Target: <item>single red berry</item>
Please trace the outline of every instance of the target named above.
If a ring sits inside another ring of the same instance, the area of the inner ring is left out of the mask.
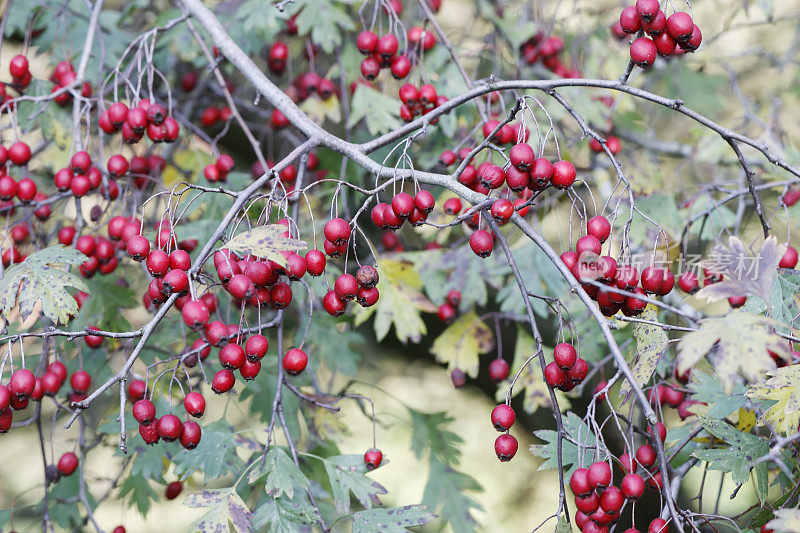
[[[495,200],[492,205],[490,210],[492,218],[500,225],[507,224],[514,212],[514,205],[510,200],[503,198]]]
[[[643,69],[648,69],[654,64],[657,53],[657,48],[654,42],[650,39],[646,37],[640,37],[633,42],[630,48],[630,56],[636,65]]]
[[[245,355],[248,360],[254,362],[263,358],[267,352],[269,344],[267,338],[260,334],[256,334],[249,337],[245,345]]]
[[[667,533],[668,530],[667,523],[664,519],[656,518],[650,524],[648,528],[648,533]]]
[[[592,491],[587,494],[580,495],[576,495],[575,500],[576,508],[585,514],[590,515],[599,509],[599,497],[597,493]],[[588,525],[594,522],[588,522],[587,525]]]
[[[363,31],[357,36],[356,45],[359,51],[360,52],[365,55],[371,55],[376,49],[378,42],[378,37],[373,31]]]
[[[11,60],[9,67],[9,71],[12,76],[18,78],[22,78],[29,73],[29,63],[27,58],[23,55],[15,55]]]
[[[507,404],[500,404],[493,409],[491,415],[491,420],[494,427],[497,431],[503,432],[508,431],[515,421],[515,414],[513,409]]]
[[[625,501],[625,497],[620,489],[614,486],[609,486],[602,491],[600,495],[600,506],[604,512],[611,514],[616,513],[620,511]]]
[[[558,343],[554,348],[554,360],[561,369],[566,371],[572,368],[575,364],[577,360],[577,352],[574,346],[568,343]]]
[[[175,481],[168,484],[165,491],[165,497],[169,500],[173,500],[179,496],[183,488],[182,483],[178,481]]]
[[[503,462],[506,462],[512,459],[516,453],[518,448],[518,442],[516,438],[509,434],[503,434],[498,436],[495,442],[495,452],[499,460]]]
[[[202,433],[200,426],[195,422],[190,420],[183,422],[179,438],[182,446],[187,450],[191,450],[197,447],[201,439]]]
[[[492,235],[486,230],[477,230],[470,236],[469,243],[472,250],[475,254],[482,258],[485,258],[491,255],[494,243]]]
[[[660,10],[660,5],[658,0],[637,0],[635,5],[637,14],[643,22],[648,22],[654,19]]]
[[[510,370],[509,362],[502,358],[496,358],[489,364],[489,376],[493,383],[499,383],[508,377]],[[453,313],[455,316],[455,309]],[[450,305],[449,303],[444,305]]]
[[[781,259],[778,266],[781,268],[793,269],[797,266],[798,260],[798,254],[797,250],[793,247],[787,245],[786,250]]]
[[[364,462],[366,467],[368,471],[374,470],[380,466],[382,459],[382,453],[379,449],[375,448],[370,448],[365,452],[364,457]]]
[[[155,420],[156,410],[155,405],[150,400],[144,399],[140,399],[133,404],[132,411],[134,418],[141,424],[147,425]]]
[[[79,393],[86,393],[91,385],[92,378],[89,373],[83,370],[78,370],[71,375],[70,380],[70,384],[74,392]]]
[[[327,240],[336,245],[342,245],[346,244],[350,237],[351,233],[350,225],[343,218],[334,218],[327,222],[324,227],[324,235]]]
[[[221,348],[219,354],[219,359],[224,369],[233,370],[240,368],[245,362],[246,358],[244,349],[238,344],[234,343],[229,343]]]
[[[572,368],[567,371],[567,376],[570,381],[575,384],[581,383],[586,377],[588,373],[588,365],[585,360],[579,357],[576,361]]]
[[[624,496],[629,500],[638,500],[643,495],[645,487],[645,483],[642,477],[635,473],[631,473],[624,476],[621,485],[621,489]]]
[[[532,167],[536,159],[533,149],[529,144],[521,143],[512,147],[509,152],[509,156],[511,163],[517,170],[525,172],[529,171]]]
[[[318,250],[309,250],[305,256],[307,267],[307,272],[312,276],[320,276],[324,271],[326,264],[326,259],[324,254]]]
[[[74,473],[77,468],[79,463],[79,459],[75,454],[71,452],[67,452],[62,455],[59,460],[57,466],[59,473],[63,476],[69,476]]]
[[[687,270],[680,275],[678,281],[678,285],[681,290],[689,294],[695,294],[699,289],[699,282],[697,276],[692,272]]]
[[[602,461],[598,461],[589,466],[588,473],[588,479],[590,486],[594,489],[607,487],[611,484],[612,478],[612,472],[608,463]]]
[[[656,460],[657,456],[655,450],[651,446],[647,445],[642,445],[637,449],[635,454],[637,462],[646,468],[648,468],[654,464]]]
[[[202,328],[207,324],[210,317],[210,313],[208,308],[204,302],[197,300],[192,300],[185,303],[182,310],[182,318],[185,324],[192,329],[197,330]]]
[[[592,489],[588,480],[588,470],[584,468],[578,468],[573,473],[570,478],[569,484],[572,491],[576,496],[584,496],[591,493]]]
[[[7,150],[8,158],[12,163],[13,165],[22,166],[28,164],[31,158],[31,150],[28,144],[22,141],[18,141],[11,145]]]
[[[308,361],[308,357],[304,351],[296,348],[288,350],[283,358],[282,363],[283,368],[289,375],[294,376],[299,375],[306,368]]]
[[[152,445],[158,442],[159,438],[157,427],[155,421],[148,424],[140,424],[139,428],[139,432],[142,438],[147,445]]]
[[[641,26],[641,19],[640,19],[635,6],[628,6],[622,10],[619,20],[622,30],[628,34],[635,34],[640,30]]]
[[[587,222],[587,234],[593,236],[598,239],[600,243],[604,243],[609,237],[611,230],[611,223],[603,216],[599,215],[594,217]]]
[[[167,414],[158,419],[157,426],[157,430],[160,438],[167,442],[172,442],[180,438],[182,430],[182,425],[179,418],[172,414]]]
[[[545,367],[544,377],[548,385],[555,388],[560,387],[567,382],[567,375],[554,361]]]
[[[217,394],[221,394],[230,390],[235,383],[235,376],[229,369],[220,369],[214,376],[212,380],[212,391]]]
[[[12,400],[15,398],[21,399],[26,398],[32,393],[35,386],[36,379],[32,371],[28,369],[18,369],[12,373],[11,377],[8,384],[8,390],[11,394]]]
[[[336,290],[329,290],[323,298],[323,306],[326,312],[332,316],[337,317],[343,315],[346,309],[346,302],[339,299],[335,291]]]

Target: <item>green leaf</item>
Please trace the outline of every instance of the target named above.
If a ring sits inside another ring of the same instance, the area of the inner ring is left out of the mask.
[[[319,523],[320,517],[316,509],[311,505],[305,502],[289,501],[282,498],[269,500],[257,508],[252,517],[253,528],[259,531],[266,527],[266,533],[294,533],[306,529],[309,525]]]
[[[251,532],[251,514],[248,507],[233,487],[222,489],[208,489],[195,492],[187,496],[183,503],[186,507],[207,509],[206,513],[197,519],[189,526],[190,530],[202,533],[220,533],[229,531],[229,521],[238,533]]]
[[[297,0],[297,4],[300,11],[297,17],[298,32],[303,35],[310,35],[314,43],[319,46],[328,54],[333,53],[334,47],[342,43],[342,31],[350,31],[355,29],[353,18],[343,9],[336,5],[342,3],[329,0]],[[266,9],[273,9],[271,5]]]
[[[750,470],[755,469],[757,486],[759,494],[766,494],[767,476],[767,463],[762,463],[753,467],[753,462],[769,453],[769,442],[755,435],[743,432],[722,421],[704,416],[698,415],[699,420],[708,432],[729,445],[727,448],[699,450],[695,450],[692,455],[700,460],[707,461],[710,469],[731,472],[734,483],[741,485],[750,479]]]
[[[136,308],[139,304],[135,291],[127,287],[118,286],[109,276],[95,276],[86,282],[89,288],[88,292],[94,296],[88,297],[80,310],[79,319],[82,325],[93,325],[102,329],[114,331],[126,331],[131,329],[130,323],[119,311],[124,308]]]
[[[289,499],[293,498],[295,485],[303,489],[307,489],[310,483],[307,478],[282,448],[275,446],[271,446],[266,456],[265,467],[266,476],[265,485],[266,492],[275,498],[285,494]],[[253,472],[258,472],[258,469],[254,469]]]
[[[151,503],[160,499],[160,495],[152,488],[147,477],[131,473],[125,477],[120,485],[119,494],[120,499],[130,495],[130,500],[142,516],[146,516],[151,506]]]
[[[417,458],[421,459],[429,452],[432,459],[436,460],[449,465],[454,465],[458,463],[461,453],[458,447],[463,441],[462,437],[446,428],[454,419],[444,412],[424,413],[408,407],[413,427],[411,447]]]
[[[69,501],[79,493],[80,474],[77,471],[74,475],[63,477],[50,488],[50,506],[49,510],[51,520],[64,529],[71,529],[82,522],[82,515],[81,517],[82,506]],[[96,508],[97,503],[91,492],[88,490],[86,495],[89,503],[92,508]]]
[[[556,528],[555,533],[572,533],[572,528],[565,515],[560,515]]]
[[[432,458],[428,481],[423,492],[422,503],[426,505],[441,518],[442,523],[448,524],[455,533],[466,533],[475,531],[477,523],[471,512],[473,509],[481,511],[481,506],[473,499],[466,495],[464,491],[482,491],[481,486],[471,477],[454,469],[446,464]]]
[[[636,343],[636,361],[631,370],[635,379],[640,386],[645,386],[652,376],[661,357],[668,347],[668,338],[665,330],[659,326],[636,322],[632,326]],[[658,309],[652,305],[647,305],[640,318],[653,322],[658,320]],[[632,391],[630,382],[626,380],[620,385],[619,397],[623,399],[623,406],[629,398]]]
[[[64,324],[69,320],[69,316],[77,314],[78,306],[74,297],[67,292],[66,287],[72,287],[88,293],[88,287],[82,278],[70,272],[52,267],[51,264],[61,264],[78,265],[86,260],[86,256],[74,249],[59,245],[55,245],[33,253],[21,263],[10,266],[0,279],[0,310],[6,318],[18,303],[20,315],[23,321],[29,317],[37,304],[41,303],[44,315],[56,324]]]
[[[285,268],[288,263],[282,252],[297,252],[308,248],[305,241],[294,239],[283,235],[287,230],[285,226],[278,224],[273,224],[254,228],[248,231],[238,234],[227,242],[223,247],[232,251],[247,254],[251,254],[278,263]]]
[[[778,275],[775,280],[768,299],[769,315],[778,323],[774,325],[777,332],[786,334],[791,333],[790,328],[794,322],[795,318],[800,312],[795,296],[800,292],[800,271],[792,269],[780,269]]]
[[[565,282],[555,266],[541,249],[532,243],[528,243],[513,250],[514,258],[520,271],[525,279],[526,288],[534,294],[555,297],[562,296],[565,288]],[[525,313],[525,306],[518,287],[512,278],[506,283],[502,283],[495,299],[500,303],[500,309],[505,312],[516,313],[521,315]],[[529,298],[536,315],[547,316],[551,312],[550,308],[543,299],[536,298]],[[507,264],[503,264],[503,272],[508,276],[512,275],[511,269]],[[491,279],[486,281],[491,283]]]
[[[591,429],[574,412],[569,411],[563,419],[564,429],[572,440],[562,439],[562,460],[566,478],[570,477],[574,470],[580,467],[585,467],[594,461],[595,451],[599,457],[605,455],[605,449],[601,441],[597,439]],[[541,445],[533,445],[529,448],[532,454],[546,460],[539,466],[539,470],[558,468],[557,453],[557,445],[558,433],[553,430],[539,430],[534,432],[535,436],[546,442]],[[594,446],[600,446],[600,450],[595,450]],[[580,443],[580,449],[576,443]]]
[[[131,475],[136,476],[141,476],[145,478],[160,481],[162,480],[162,474],[164,470],[164,460],[165,452],[161,447],[146,445],[137,445],[135,448],[136,454],[133,460],[131,470]]]
[[[234,430],[226,420],[220,419],[202,428],[202,437],[198,446],[192,450],[182,450],[174,455],[175,472],[184,480],[196,472],[202,472],[206,483],[210,480],[219,478],[227,473],[235,471],[243,467],[243,463],[236,453],[236,442]]]
[[[713,377],[701,371],[694,369],[691,374],[692,380],[687,387],[692,390],[692,399],[698,401],[708,404],[711,408],[704,414],[710,418],[722,419],[744,406],[747,402],[745,395],[746,387],[741,383],[735,383],[730,392],[726,392],[719,381]]]
[[[373,503],[379,503],[378,494],[384,494],[388,492],[383,486],[366,476],[366,468],[363,461],[363,457],[359,455],[341,455],[324,459],[323,461],[331,486],[337,512],[342,515],[350,512],[350,492],[367,509],[371,508]]]
[[[404,533],[410,531],[406,528],[423,525],[435,519],[436,515],[429,512],[427,507],[420,505],[408,505],[406,506],[387,509],[381,508],[366,510],[358,512],[353,515],[353,533],[372,533],[378,531],[389,533]]]
[[[473,310],[462,315],[439,335],[434,342],[430,350],[437,361],[448,365],[448,370],[460,369],[473,378],[477,377],[479,362],[479,354],[486,354],[494,345],[494,337],[491,331]]]
[[[401,123],[399,116],[400,101],[368,86],[359,83],[356,89],[351,102],[351,112],[346,126],[353,127],[364,118],[368,130],[371,135],[378,135],[390,131],[399,127]]]
[[[295,337],[295,345],[299,345],[303,338],[320,360],[324,360],[327,368],[349,376],[357,375],[361,354],[352,347],[365,344],[364,336],[347,323],[339,321],[326,314],[316,314],[310,323],[307,336],[304,327],[298,328]],[[317,361],[312,359],[311,363],[316,369]],[[302,320],[307,320],[307,314]]]

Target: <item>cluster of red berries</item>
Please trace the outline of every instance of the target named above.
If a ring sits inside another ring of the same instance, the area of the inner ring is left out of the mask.
[[[38,377],[29,369],[18,369],[13,372],[7,385],[0,385],[0,433],[5,433],[10,429],[13,417],[13,411],[21,411],[27,408],[30,400],[39,401],[45,396],[56,396],[67,379],[68,373],[66,366],[59,361],[54,361],[48,365],[45,371]],[[71,392],[68,397],[69,401],[79,401],[85,399],[92,380],[88,372],[81,370],[76,370],[70,377]]]
[[[356,45],[359,51],[367,57],[362,60],[360,67],[361,74],[366,80],[371,81],[377,78],[381,70],[388,68],[395,79],[403,79],[409,74],[412,67],[411,59],[405,54],[398,54],[399,46],[398,38],[391,33],[380,36],[366,29],[357,36]]]
[[[204,169],[204,177],[210,182],[225,182],[228,174],[233,170],[235,163],[232,157],[227,154],[221,154],[214,163],[207,165]]]
[[[458,313],[462,296],[459,290],[452,289],[447,293],[445,301],[438,307],[437,314],[438,319],[446,324],[452,323],[455,319]]]
[[[401,192],[393,197],[390,204],[380,202],[371,210],[371,220],[379,229],[397,231],[406,221],[413,226],[421,226],[435,206],[435,199],[429,191],[421,189],[412,197],[409,193]]]
[[[173,442],[178,440],[183,447],[188,450],[196,448],[201,439],[202,433],[200,425],[192,419],[183,422],[171,412],[160,417],[156,417],[156,407],[152,401],[142,397],[133,404],[132,413],[135,419],[139,424],[139,433],[146,444],[152,445],[162,439],[166,442]],[[184,407],[188,415],[197,418],[201,417],[205,410],[205,399],[199,392],[190,392],[184,398]]]
[[[104,275],[114,272],[120,263],[116,251],[122,249],[122,244],[100,236],[82,235],[75,239],[76,229],[72,226],[63,226],[58,233],[58,242],[65,246],[70,246],[74,243],[76,249],[88,257],[79,267],[79,271],[82,276],[88,279],[92,277],[98,272]],[[76,299],[81,306],[86,298],[85,293],[76,293]]]
[[[584,359],[578,357],[577,351],[572,344],[562,342],[557,344],[554,348],[554,361],[549,363],[545,368],[544,375],[544,379],[550,387],[558,389],[567,392],[584,381],[588,373],[588,365]]]
[[[534,65],[537,61],[541,61],[543,66],[558,76],[564,78],[579,78],[583,75],[579,70],[567,68],[560,60],[559,55],[564,49],[565,45],[563,39],[557,36],[550,36],[545,38],[543,33],[539,32],[520,45],[520,54],[524,62],[529,65]]]
[[[599,215],[587,221],[587,234],[577,239],[575,251],[568,251],[561,254],[561,259],[583,286],[588,295],[597,302],[601,311],[605,316],[612,316],[621,310],[626,316],[634,316],[640,314],[646,306],[646,302],[634,295],[655,294],[663,296],[671,291],[675,283],[674,274],[666,267],[649,266],[643,270],[640,278],[638,271],[634,266],[626,264],[620,265],[609,255],[601,255],[603,243],[609,238],[611,231],[611,223],[604,217]],[[635,294],[631,295],[598,287],[589,281],[599,282],[608,287]]]
[[[69,60],[64,60],[57,64],[53,72],[50,77],[50,81],[53,83],[52,92],[54,93],[65,87],[70,85],[76,81],[77,77],[72,64]],[[55,97],[55,102],[60,106],[65,106],[72,102],[73,97],[70,91],[65,91]],[[80,95],[84,98],[91,98],[92,94],[92,86],[88,81],[84,81],[81,86]]]
[[[313,71],[309,71],[297,76],[291,85],[286,89],[286,93],[296,104],[300,104],[315,94],[322,100],[328,100],[332,97],[339,97],[339,92],[336,84],[331,80],[323,77]]]
[[[612,26],[612,31],[620,40],[629,34],[635,34],[639,37],[634,40],[630,47],[630,56],[632,61],[641,68],[646,69],[653,65],[657,56],[668,57],[695,51],[700,45],[702,41],[702,33],[689,14],[685,12],[676,12],[667,17],[660,7],[659,0],[637,0],[635,6],[629,6],[622,10],[619,21]]]
[[[499,460],[503,462],[511,461],[518,449],[518,440],[508,432],[515,421],[515,413],[509,404],[500,404],[493,409],[491,415],[491,421],[494,428],[498,431],[504,433],[497,437],[494,444],[495,452]]]
[[[180,127],[177,121],[169,115],[167,110],[162,104],[152,103],[146,99],[142,99],[136,107],[129,108],[124,102],[115,102],[100,114],[98,121],[99,126],[105,133],[110,135],[121,131],[124,141],[130,144],[138,143],[146,135],[154,143],[166,142],[170,143],[176,141],[179,135]]]
[[[200,123],[204,128],[209,129],[213,127],[220,122],[226,122],[232,117],[232,112],[230,108],[226,106],[223,107],[219,107],[211,105],[204,108],[200,117]]]
[[[436,88],[429,84],[425,84],[417,88],[414,84],[407,83],[399,88],[399,97],[402,102],[400,109],[400,118],[406,122],[411,122],[415,116],[422,116],[439,107],[445,104],[448,100],[445,96],[437,94]],[[431,122],[435,123],[438,119]]]

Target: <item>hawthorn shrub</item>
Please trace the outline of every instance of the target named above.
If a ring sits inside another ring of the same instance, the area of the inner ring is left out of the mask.
[[[405,345],[404,354],[446,366],[456,395],[468,382],[497,402],[480,416],[495,446],[485,448],[485,461],[511,462],[535,484],[538,469],[557,469],[558,504],[526,529],[566,532],[799,531],[800,354],[794,348],[800,289],[794,205],[800,198],[797,133],[780,110],[797,96],[779,85],[755,92],[774,71],[797,73],[796,41],[751,49],[727,37],[747,27],[755,35],[786,32],[797,17],[768,2],[699,6],[654,0],[577,2],[569,13],[561,3],[473,0],[108,1],[4,2],[0,121],[0,214],[5,218],[0,289],[4,352],[0,369],[0,433],[23,433],[42,470],[0,513],[3,529],[126,531],[98,520],[99,508],[127,505],[146,516],[154,503],[179,498],[197,513],[191,531],[322,531],[493,530],[505,510],[484,509],[485,523],[477,523],[475,464],[462,463],[458,420],[439,410],[419,411],[359,380],[365,365],[381,371],[393,344]],[[370,476],[388,463],[383,401],[399,402],[406,411],[413,454],[428,466],[422,499],[388,507],[378,498],[388,490]],[[354,404],[372,428],[369,449],[343,449],[346,404]],[[112,471],[96,457],[115,448]],[[536,443],[521,451],[519,435]]]

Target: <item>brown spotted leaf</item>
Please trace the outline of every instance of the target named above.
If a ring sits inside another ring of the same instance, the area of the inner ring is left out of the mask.
[[[430,350],[434,354],[436,361],[448,364],[448,370],[460,369],[471,377],[477,377],[479,364],[479,354],[487,353],[494,344],[494,338],[492,332],[473,310],[464,314],[444,330],[435,340]]]
[[[777,366],[769,351],[785,359],[789,358],[787,343],[770,329],[776,324],[767,317],[742,311],[732,311],[725,315],[704,320],[698,330],[687,333],[678,343],[677,364],[679,373],[683,373],[692,367],[708,353],[714,351],[710,358],[716,376],[726,392],[730,392],[739,372],[750,382],[762,380],[766,372],[774,370]]]
[[[251,515],[250,510],[233,487],[224,489],[208,489],[195,492],[186,497],[183,503],[186,507],[207,509],[206,513],[194,521],[190,526],[190,530],[202,533],[229,533],[229,521],[238,533],[249,533],[251,529]]]
[[[59,245],[55,245],[33,253],[22,262],[8,267],[0,280],[0,312],[7,318],[15,306],[19,307],[20,316],[24,322],[31,314],[37,304],[41,304],[42,311],[46,317],[56,324],[65,324],[71,315],[77,314],[78,306],[74,297],[67,291],[67,287],[72,287],[85,292],[89,290],[83,279],[75,274],[53,266],[57,264],[79,265],[86,260],[86,256],[77,250]]]
[[[383,508],[370,509],[358,512],[353,515],[353,533],[370,533],[378,531],[385,533],[404,533],[410,530],[406,528],[423,525],[435,519],[436,515],[430,512],[425,505],[408,505],[406,506],[387,509]]]
[[[228,241],[223,247],[238,253],[249,254],[276,262],[282,266],[287,266],[287,261],[283,254],[285,252],[296,252],[307,249],[307,242],[286,236],[287,228],[279,223],[257,227],[237,235]]]
[[[665,352],[668,345],[668,338],[664,329],[656,325],[640,323],[633,323],[632,327],[636,344],[636,360],[631,369],[633,375],[640,386],[645,386],[652,376],[661,357]],[[642,314],[641,318],[652,322],[658,319],[657,307],[649,304]],[[631,385],[627,380],[622,383],[619,393],[619,398],[624,398],[623,405],[631,395]]]
[[[772,290],[779,263],[786,249],[786,244],[778,244],[775,236],[771,236],[764,241],[757,252],[752,253],[738,237],[730,236],[727,245],[719,244],[713,247],[711,254],[712,258],[702,262],[705,267],[724,276],[723,281],[706,286],[697,293],[697,296],[707,298],[710,302],[736,296],[748,296],[752,295],[768,299]]]

